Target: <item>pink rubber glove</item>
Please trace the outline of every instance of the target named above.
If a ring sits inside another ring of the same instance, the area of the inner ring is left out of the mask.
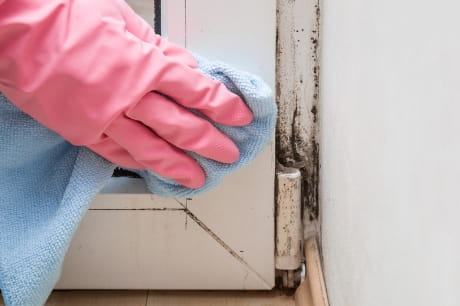
[[[0,90],[19,108],[75,145],[86,146],[112,162],[127,168],[150,169],[183,185],[193,188],[201,187],[205,180],[205,175],[199,164],[181,150],[193,151],[202,156],[224,163],[232,163],[238,159],[239,151],[235,144],[207,121],[193,114],[186,108],[194,108],[216,122],[227,125],[240,126],[249,124],[252,119],[252,113],[240,98],[227,90],[221,83],[212,80],[194,69],[196,65],[194,58],[185,50],[162,39],[121,0],[0,0]]]

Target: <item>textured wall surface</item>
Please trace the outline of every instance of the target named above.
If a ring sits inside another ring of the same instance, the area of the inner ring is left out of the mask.
[[[460,4],[454,1],[398,0],[322,0],[322,39],[320,111],[321,115],[320,150],[320,201],[322,209],[323,248],[326,281],[332,306],[447,305],[458,305],[460,298],[460,244],[459,205],[460,149],[459,130],[460,92],[459,88],[460,50],[458,9]]]

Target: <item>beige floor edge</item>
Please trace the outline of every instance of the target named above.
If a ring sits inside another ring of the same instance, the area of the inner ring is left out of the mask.
[[[295,295],[295,305],[298,306],[330,306],[329,305],[323,273],[321,259],[319,250],[316,239],[314,236],[305,241],[304,248],[306,263],[306,278],[297,289]]]
[[[165,291],[131,290],[56,290],[52,294],[45,306],[225,306],[229,305],[242,306],[295,306],[294,296],[277,290],[269,291]],[[0,305],[4,305],[0,296]]]

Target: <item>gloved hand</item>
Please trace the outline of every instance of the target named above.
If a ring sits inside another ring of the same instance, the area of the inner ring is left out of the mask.
[[[23,0],[0,0],[0,90],[19,108],[75,145],[86,146],[115,164],[134,169],[150,169],[187,187],[196,188],[204,183],[205,175],[200,166],[181,149],[191,151],[203,156],[224,163],[232,163],[238,159],[239,153],[235,144],[209,122],[190,112],[188,108],[195,109],[214,121],[225,125],[240,126],[249,124],[252,119],[252,113],[240,98],[227,90],[221,83],[214,81],[197,71],[195,59],[185,50],[162,39],[121,0],[49,0],[45,1]]]

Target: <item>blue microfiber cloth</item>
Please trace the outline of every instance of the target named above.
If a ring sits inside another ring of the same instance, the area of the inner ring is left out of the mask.
[[[114,165],[85,148],[73,146],[58,135],[42,126],[20,111],[0,93],[0,286],[6,306],[35,306],[44,304],[59,278],[64,257],[74,232],[89,207],[90,202],[110,178],[114,170]],[[232,91],[243,97],[254,113],[254,121],[246,127],[230,127],[215,125],[236,142],[241,154],[239,161],[230,165],[214,162],[190,153],[203,167],[207,176],[205,185],[199,189],[190,189],[179,185],[152,172],[142,171],[137,172],[145,179],[148,188],[155,194],[171,197],[185,197],[199,194],[215,187],[225,175],[245,165],[255,158],[270,140],[276,121],[276,107],[273,95],[269,87],[258,77],[239,71],[220,62],[211,62],[199,57],[199,69],[211,77],[222,82]]]
[[[205,171],[206,175],[206,183],[198,189],[191,189],[178,184],[171,180],[160,176],[155,173],[149,171],[147,175],[139,173],[145,180],[150,191],[155,194],[167,197],[180,197],[184,198],[197,195],[216,187],[224,176],[246,165],[256,157],[269,141],[275,126],[277,113],[276,104],[271,89],[259,78],[251,74],[237,70],[231,66],[218,62],[207,61],[199,56],[195,55],[199,63],[199,70],[212,78],[225,84],[227,88],[244,99],[253,112],[254,116],[254,121],[249,125],[245,127],[232,127],[214,123],[216,127],[230,137],[237,145],[241,153],[238,162],[231,164],[224,164],[207,159],[193,153],[188,153],[197,160]]]

